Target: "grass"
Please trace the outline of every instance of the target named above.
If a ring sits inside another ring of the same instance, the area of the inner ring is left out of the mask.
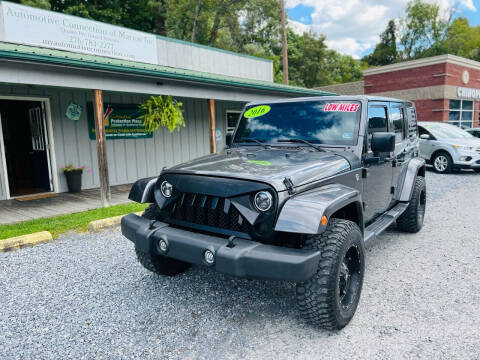
[[[105,218],[127,214],[129,213],[143,211],[148,204],[129,203],[103,208],[64,215],[38,219],[7,225],[0,225],[0,240],[8,238],[32,233],[42,231],[49,231],[55,239],[63,233],[70,231],[86,231],[89,222]]]

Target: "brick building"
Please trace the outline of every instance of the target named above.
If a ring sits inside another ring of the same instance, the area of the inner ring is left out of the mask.
[[[419,121],[440,121],[466,127],[478,127],[480,115],[480,62],[475,61],[452,55],[443,55],[433,57],[404,62],[370,69],[364,71],[363,94],[393,97],[413,101],[416,105]],[[318,89],[331,91],[343,94],[351,94],[352,89],[362,94],[361,82],[350,83],[327,86]]]

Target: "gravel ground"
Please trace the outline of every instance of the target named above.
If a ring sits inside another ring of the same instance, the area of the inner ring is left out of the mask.
[[[52,243],[0,255],[0,359],[130,359],[134,358],[151,359],[176,358],[207,359],[253,358],[258,359],[327,358],[366,359],[427,358],[480,358],[480,239],[478,228],[480,175],[467,172],[441,176],[428,171],[429,202],[423,230],[416,235],[397,233],[394,228],[367,247],[367,270],[361,301],[355,317],[345,329],[337,333],[318,330],[299,320],[295,309],[294,284],[284,282],[248,281],[225,276],[197,266],[176,278],[162,278],[146,271],[135,260],[132,244],[121,236],[118,229],[96,234],[70,234]]]

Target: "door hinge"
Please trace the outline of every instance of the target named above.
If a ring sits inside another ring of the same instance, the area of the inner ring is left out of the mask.
[[[295,194],[296,190],[294,189],[294,185],[291,179],[286,177],[285,177],[283,181],[284,184],[290,195]]]
[[[367,178],[368,173],[366,168],[363,168],[362,171],[362,178]]]
[[[393,194],[395,193],[395,187],[392,186],[391,189],[390,193],[391,191],[391,194]]]

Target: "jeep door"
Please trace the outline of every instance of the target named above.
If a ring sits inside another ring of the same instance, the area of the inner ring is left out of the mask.
[[[396,103],[392,102],[390,105],[390,128],[395,134],[396,141],[395,142],[395,149],[393,155],[393,163],[392,186],[395,190],[397,186],[397,180],[403,171],[403,167],[407,165],[409,160],[414,157],[415,147],[408,135],[408,126],[405,114],[405,108],[403,103]]]
[[[364,186],[365,220],[368,221],[383,213],[388,207],[392,199],[391,186],[393,171],[392,165],[394,160],[389,153],[374,154],[371,148],[371,141],[372,137],[375,132],[388,132],[390,129],[388,113],[389,103],[369,102],[368,108],[367,131],[366,141],[364,145],[364,158],[378,158],[376,162],[365,163],[366,179]]]

